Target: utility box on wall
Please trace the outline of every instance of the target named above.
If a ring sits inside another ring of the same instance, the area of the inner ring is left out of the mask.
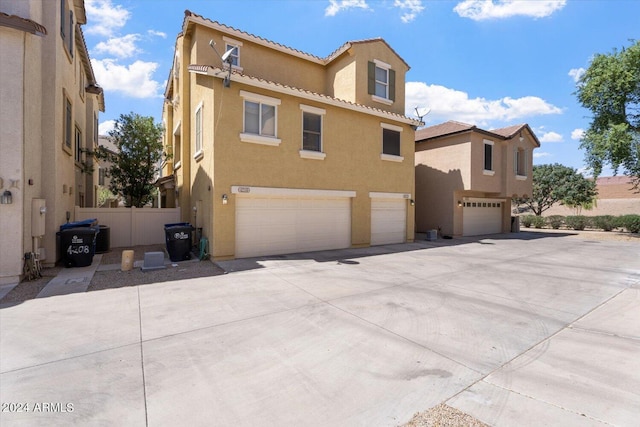
[[[46,206],[46,199],[32,199],[31,222],[31,233],[32,237],[37,237],[45,235],[45,228]]]

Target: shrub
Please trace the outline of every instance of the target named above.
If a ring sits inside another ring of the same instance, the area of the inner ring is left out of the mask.
[[[523,226],[528,228],[531,227],[533,220],[534,217],[535,219],[535,215],[523,215],[525,216],[521,216],[521,222]]]
[[[640,233],[640,215],[631,214],[629,215],[624,215],[618,218],[617,223],[618,227],[624,227],[628,232],[633,233]]]
[[[565,224],[570,228],[574,230],[584,230],[587,224],[587,218],[581,215],[576,215],[578,216],[567,216],[565,219]]]
[[[616,227],[616,222],[614,217],[610,215],[605,215],[603,216],[597,216],[592,218],[593,224],[594,227],[606,231],[610,231]]]
[[[532,220],[532,223],[534,227],[539,229],[544,227],[545,223],[545,219],[543,217],[539,216],[534,216]]]
[[[546,218],[547,224],[550,226],[554,229],[558,229],[563,225],[564,221],[564,216],[558,215],[553,215]]]

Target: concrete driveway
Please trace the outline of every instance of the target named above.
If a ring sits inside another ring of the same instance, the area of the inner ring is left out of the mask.
[[[414,414],[444,402],[493,426],[637,425],[640,408],[640,244],[585,240],[577,236],[528,232],[477,239],[461,239],[226,262],[219,264],[230,273],[220,276],[35,299],[0,309],[0,425],[263,426],[392,426],[406,423]]]

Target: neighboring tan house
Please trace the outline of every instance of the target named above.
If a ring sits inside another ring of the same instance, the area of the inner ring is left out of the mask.
[[[118,196],[113,194],[109,189],[111,181],[109,173],[109,169],[113,165],[109,159],[97,159],[95,174],[97,172],[98,180],[96,187],[95,207],[118,207],[120,200]],[[102,149],[111,154],[116,155],[118,150],[115,144],[110,136],[99,135],[98,140],[98,144]]]
[[[488,131],[463,123],[451,121],[418,130],[415,137],[416,197],[416,226],[418,233],[436,229],[443,235],[456,236],[468,236],[509,232],[511,228],[511,197],[527,197],[532,194],[532,151],[541,145],[528,125],[524,124]]]
[[[25,253],[34,251],[46,256],[46,265],[56,262],[56,234],[60,225],[67,222],[67,212],[73,221],[74,205],[93,206],[94,187],[97,183],[97,174],[90,172],[94,165],[91,153],[97,142],[99,111],[105,111],[102,89],[97,86],[81,27],[86,21],[84,2],[80,0],[64,0],[52,1],[32,0],[14,1],[0,0],[0,112],[0,194],[11,193],[11,204],[0,204],[0,284],[17,282],[22,273],[23,259]]]
[[[414,192],[414,129],[421,122],[405,116],[405,74],[410,67],[383,39],[374,39],[346,43],[326,58],[321,58],[230,27],[186,11],[182,31],[177,38],[174,63],[167,86],[163,117],[166,144],[174,158],[164,166],[163,176],[173,175],[178,207],[182,207],[182,220],[194,223],[208,240],[214,260],[413,241],[414,215],[412,204]]]

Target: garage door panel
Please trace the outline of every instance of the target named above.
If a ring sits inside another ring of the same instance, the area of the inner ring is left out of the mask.
[[[371,216],[371,245],[375,245],[401,243],[405,242],[406,232],[406,200],[402,199],[372,199]]]
[[[487,234],[497,234],[502,232],[502,205],[503,201],[496,202],[496,200],[484,199],[473,199],[469,201],[465,201],[465,205],[463,208],[463,236],[471,236]]]
[[[269,197],[245,197],[239,196],[236,200],[236,257],[243,257],[292,253],[319,250],[345,248],[351,246],[351,203],[349,198]]]

